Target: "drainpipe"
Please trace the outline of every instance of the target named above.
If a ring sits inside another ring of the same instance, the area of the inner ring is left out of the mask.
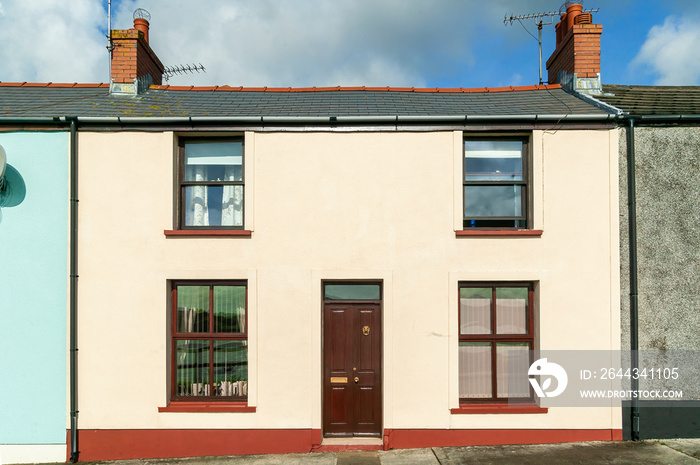
[[[636,192],[634,118],[627,118],[628,125],[627,136],[627,152],[628,156],[627,163],[628,205],[629,239],[629,267],[630,289],[630,340],[631,368],[633,372],[639,367],[638,352],[638,293],[637,270],[637,230],[636,207]],[[633,395],[631,402],[631,440],[640,441],[639,399]],[[639,380],[632,377],[631,382],[631,389],[638,392]]]
[[[74,463],[78,462],[79,450],[78,451],[77,404],[77,284],[77,202],[77,117],[67,118],[70,123],[70,252],[70,336],[70,415],[71,431],[70,435],[71,445],[70,462]]]

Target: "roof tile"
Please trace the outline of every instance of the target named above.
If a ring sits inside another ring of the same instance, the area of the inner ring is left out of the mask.
[[[44,84],[37,86],[28,86],[24,83],[0,83],[0,117],[49,117],[71,115],[99,117],[130,116],[215,116],[219,117],[314,116],[318,117],[337,116],[448,116],[560,114],[588,114],[604,112],[565,92],[558,86],[540,86],[520,87],[435,89],[396,87],[329,87],[293,88],[204,87],[152,86],[148,91],[135,97],[129,96],[109,95],[108,84]]]
[[[603,85],[603,94],[599,99],[622,110],[627,113],[634,115],[663,115],[700,114],[700,86],[648,86],[626,85]]]

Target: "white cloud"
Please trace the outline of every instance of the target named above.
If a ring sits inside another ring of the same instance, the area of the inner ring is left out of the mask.
[[[700,41],[700,22],[686,17],[679,18],[674,16],[670,16],[665,19],[663,24],[654,26],[650,30],[645,41],[636,57],[632,62],[633,69],[641,69],[645,72],[656,75],[655,84],[660,85],[700,85],[700,54],[697,50],[697,45]]]
[[[469,61],[469,50],[464,46],[469,33],[459,26],[448,9],[464,10],[457,0],[445,0],[435,3],[418,1],[410,2],[392,0],[339,2],[324,0],[229,2],[225,6],[213,1],[183,2],[171,9],[171,4],[153,0],[150,10],[152,14],[152,44],[165,64],[202,63],[208,68],[205,75],[193,75],[172,79],[174,83],[286,86],[327,85],[422,85],[424,74],[445,65],[446,61]]]
[[[91,82],[106,75],[108,64],[106,53],[102,51],[107,41],[102,39],[98,29],[104,16],[99,0],[73,0],[69,2],[50,0],[28,0],[3,3],[4,15],[0,16],[0,81],[50,81],[57,82],[81,80]]]
[[[480,85],[494,85],[494,79],[486,81],[477,77],[488,71],[500,81],[521,71],[508,59],[519,44],[533,40],[520,29],[503,27],[503,14],[546,10],[551,0],[356,0],[342,2],[334,0],[161,0],[112,0],[112,29],[132,28],[132,13],[137,8],[146,8],[151,14],[150,44],[165,65],[202,63],[208,72],[174,77],[169,82],[175,85],[315,86],[352,85],[383,86],[433,86],[447,78],[459,83],[475,76]],[[105,37],[107,0],[24,0],[2,3],[6,14],[0,18],[0,81],[106,82],[110,79]],[[485,54],[489,63],[477,63],[477,57]],[[495,42],[499,52],[489,53]]]

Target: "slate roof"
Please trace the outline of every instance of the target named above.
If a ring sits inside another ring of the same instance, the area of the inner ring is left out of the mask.
[[[565,92],[557,85],[520,87],[466,89],[373,88],[366,87],[298,88],[278,88],[186,87],[152,86],[145,92],[137,96],[111,95],[107,84],[48,84],[0,83],[0,118],[38,118],[72,116],[85,117],[334,117],[413,116],[418,118],[436,116],[488,116],[559,115],[606,115],[607,113]]]
[[[695,115],[700,114],[700,86],[651,86],[629,85],[603,85],[603,94],[597,98],[632,115]]]

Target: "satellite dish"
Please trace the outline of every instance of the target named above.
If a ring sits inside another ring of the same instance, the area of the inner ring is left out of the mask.
[[[26,195],[26,186],[22,177],[17,170],[6,162],[7,157],[4,149],[0,144],[0,207],[13,207],[19,205],[24,199]]]
[[[0,144],[0,188],[2,187],[4,179],[4,175],[6,167],[6,154],[4,149]]]

